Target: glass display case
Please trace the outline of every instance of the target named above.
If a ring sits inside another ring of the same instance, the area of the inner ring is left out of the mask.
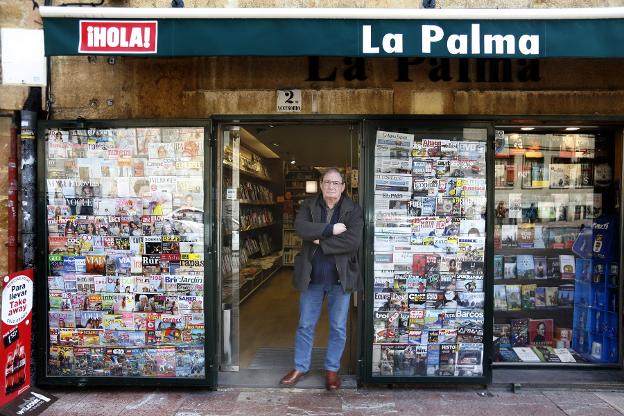
[[[91,383],[104,379],[134,378],[151,379],[161,384],[167,379],[206,381],[206,342],[204,228],[204,127],[132,127],[128,128],[49,128],[45,130],[40,181],[45,200],[43,260],[39,272],[46,301],[40,309],[46,315],[39,321],[46,323],[47,341],[44,375],[45,383]]]
[[[613,180],[615,142],[606,133],[584,134],[557,134],[546,132],[516,133],[497,131],[495,178],[494,280],[494,362],[536,364],[618,363],[619,309],[619,206]]]
[[[484,337],[488,323],[486,245],[487,182],[486,175],[487,129],[444,126],[438,128],[414,125],[398,129],[384,124],[369,128],[368,136],[375,139],[371,147],[374,151],[367,189],[374,190],[374,205],[366,210],[373,224],[370,230],[373,255],[368,264],[367,276],[372,276],[367,285],[370,303],[366,303],[367,323],[372,322],[372,331],[367,338],[370,361],[368,375],[372,381],[420,381],[444,380],[456,382],[482,382],[489,374],[489,367],[484,359],[488,347]]]

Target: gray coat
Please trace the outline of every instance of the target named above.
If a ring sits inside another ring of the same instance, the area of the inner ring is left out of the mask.
[[[310,283],[312,267],[311,261],[316,250],[321,249],[325,255],[334,254],[338,274],[342,286],[345,292],[360,290],[363,286],[359,264],[359,258],[358,253],[362,242],[363,228],[363,220],[361,208],[345,195],[342,200],[338,222],[344,223],[347,229],[344,233],[326,238],[321,236],[326,226],[325,219],[321,218],[321,211],[319,203],[322,193],[315,197],[306,199],[302,204],[295,219],[295,232],[303,239],[303,248],[295,257],[294,264],[293,285],[299,291],[305,291]],[[320,240],[320,245],[313,244],[313,240]]]

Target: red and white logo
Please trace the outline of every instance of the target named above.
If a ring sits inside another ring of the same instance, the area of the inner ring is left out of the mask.
[[[157,53],[157,21],[129,21],[111,20],[107,21],[101,20],[80,20],[80,35],[78,52],[91,54],[106,53],[141,54],[150,54]]]

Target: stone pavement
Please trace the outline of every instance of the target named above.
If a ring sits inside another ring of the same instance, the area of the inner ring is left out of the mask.
[[[321,390],[285,389],[221,389],[217,391],[174,389],[127,389],[47,390],[59,398],[42,416],[112,416],[117,415],[150,416],[267,415],[338,415],[361,416],[367,415],[382,416],[388,415],[431,416],[453,415],[470,416],[526,416],[609,416],[624,415],[624,393],[619,391],[555,390],[520,390],[516,393],[502,390],[482,389],[421,389],[395,388],[368,388],[330,392]]]

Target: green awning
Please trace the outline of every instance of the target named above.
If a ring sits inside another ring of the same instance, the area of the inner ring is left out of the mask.
[[[125,55],[166,57],[183,56],[316,56],[501,58],[624,58],[624,8],[586,9],[525,9],[515,12],[511,10],[435,10],[413,9],[406,10],[336,9],[152,9],[48,7],[41,7],[44,24],[45,52],[47,56],[70,55]]]

